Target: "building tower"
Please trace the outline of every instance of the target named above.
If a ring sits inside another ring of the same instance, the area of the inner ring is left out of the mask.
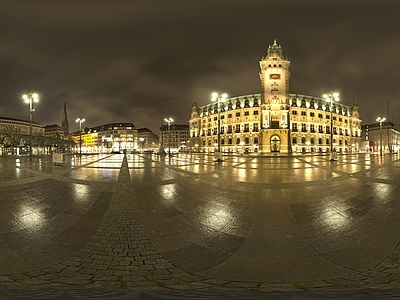
[[[289,153],[291,150],[290,143],[289,120],[289,80],[290,74],[289,70],[290,62],[283,55],[282,47],[274,40],[273,45],[269,45],[266,56],[260,60],[260,66],[261,96],[261,119],[260,142],[259,147],[261,152],[276,152]]]
[[[64,100],[63,113],[61,129],[62,133],[63,132],[65,138],[69,133],[69,126],[68,122],[66,106],[66,102]]]

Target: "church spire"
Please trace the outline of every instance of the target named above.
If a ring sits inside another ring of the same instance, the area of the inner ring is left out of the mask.
[[[67,115],[66,105],[66,101],[64,101],[63,112],[62,121],[61,130],[63,131],[65,138],[69,133],[69,127]]]

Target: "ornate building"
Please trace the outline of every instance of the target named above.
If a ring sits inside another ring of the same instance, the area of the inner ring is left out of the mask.
[[[200,107],[193,103],[189,124],[191,150],[203,152],[216,152],[218,141],[218,117],[220,121],[220,143],[222,153],[259,152],[263,153],[278,152],[286,153],[297,152],[330,152],[331,136],[333,137],[333,146],[336,151],[341,152],[357,151],[361,140],[361,122],[357,102],[350,106],[339,103],[334,103],[324,98],[289,93],[290,61],[284,57],[281,46],[275,42],[268,47],[267,55],[260,60],[260,69],[261,93],[230,98],[224,102],[210,104]]]

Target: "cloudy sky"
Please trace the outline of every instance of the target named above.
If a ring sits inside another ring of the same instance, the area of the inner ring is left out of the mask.
[[[351,104],[358,99],[363,123],[371,123],[380,115],[386,115],[386,108],[389,103],[389,118],[400,125],[400,1],[395,0],[155,0],[0,0],[0,116],[29,120],[28,106],[21,98],[22,94],[33,91],[39,93],[40,99],[33,116],[34,121],[44,124],[61,124],[63,101],[67,103],[70,131],[78,130],[77,117],[86,118],[84,125],[89,127],[114,122],[133,122],[137,128],[147,127],[157,133],[161,122],[161,103],[164,117],[173,117],[177,123],[187,123],[193,101],[201,105],[209,104],[211,91],[227,92],[231,96],[260,93],[259,62],[275,39],[283,48],[284,54],[291,62],[290,92],[320,97],[325,91],[338,90],[344,104]]]

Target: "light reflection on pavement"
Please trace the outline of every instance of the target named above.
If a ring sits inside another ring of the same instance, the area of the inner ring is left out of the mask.
[[[1,258],[0,281],[2,285],[23,285],[32,282],[40,286],[63,286],[67,285],[92,287],[105,284],[111,288],[128,287],[179,289],[206,289],[235,288],[235,282],[242,291],[251,288],[259,291],[296,290],[297,285],[316,290],[349,288],[344,282],[350,282],[353,288],[400,288],[399,248],[400,234],[400,167],[398,155],[388,155],[383,159],[364,154],[340,155],[337,162],[331,163],[325,156],[225,156],[223,163],[215,163],[211,155],[182,153],[171,157],[145,154],[65,156],[64,166],[52,166],[51,157],[43,157],[31,163],[25,158],[1,158],[0,187],[2,207],[7,208],[0,212],[0,249],[4,250]]]

